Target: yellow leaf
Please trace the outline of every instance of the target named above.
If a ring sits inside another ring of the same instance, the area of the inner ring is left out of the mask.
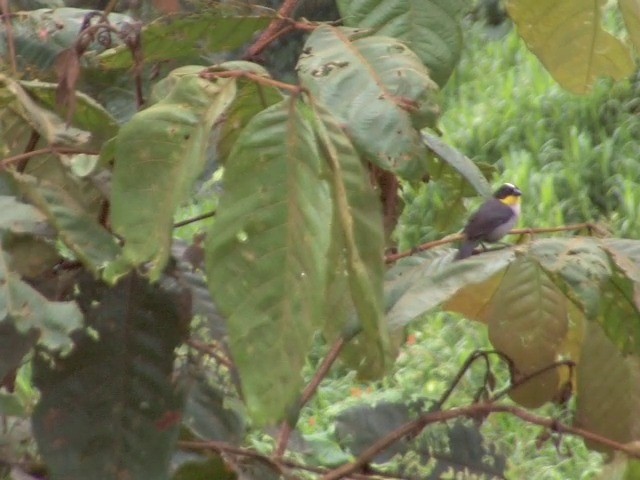
[[[619,0],[618,2],[629,37],[636,50],[640,52],[640,0]]]
[[[589,1],[581,0],[507,0],[507,9],[510,16],[517,25],[518,31],[530,50],[537,56],[548,71],[561,86],[571,92],[578,94],[589,93],[598,77],[610,77],[617,80],[627,77],[632,73],[634,66],[630,51],[627,46],[614,36],[601,28],[602,8],[606,0]]]

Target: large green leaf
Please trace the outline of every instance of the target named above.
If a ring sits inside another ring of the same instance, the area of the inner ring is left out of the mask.
[[[576,423],[587,430],[617,442],[626,443],[640,440],[640,424],[637,413],[640,406],[640,357],[636,354],[624,357],[617,347],[612,343],[599,325],[594,322],[588,322],[584,346],[585,353],[577,369],[577,402]],[[590,447],[601,449],[603,446],[587,442]]]
[[[133,267],[148,261],[152,262],[149,274],[152,279],[158,278],[170,255],[173,219],[176,208],[186,199],[195,180],[204,166],[209,136],[212,126],[220,118],[236,94],[236,82],[231,79],[221,79],[215,82],[209,82],[194,75],[185,75],[177,78],[175,85],[166,97],[146,110],[138,113],[121,129],[117,137],[115,154],[116,158],[112,188],[111,217],[113,230],[124,238],[123,261]]]
[[[3,117],[10,112],[19,117],[22,121],[13,120],[11,124],[18,123],[13,128],[20,127],[20,140],[24,141],[23,148],[26,144],[33,129],[45,140],[47,145],[60,145],[79,146],[87,143],[90,138],[89,132],[70,126],[57,114],[38,103],[23,87],[19,82],[4,76],[0,74],[0,105],[9,112],[2,112]],[[4,155],[14,150],[1,145]],[[3,138],[3,143],[15,142],[16,138]],[[3,136],[7,137],[7,132],[3,130]]]
[[[72,116],[68,119],[71,125],[83,131],[88,131],[92,135],[86,145],[87,149],[99,150],[104,142],[116,135],[118,128],[117,122],[103,107],[92,98],[81,92],[75,91],[75,108]],[[66,114],[56,104],[56,94],[57,84],[34,81],[22,81],[21,86],[43,106],[64,118]]]
[[[618,4],[630,39],[635,48],[636,52],[640,52],[640,2],[637,0],[618,0]]]
[[[20,365],[24,357],[37,342],[38,332],[34,329],[27,334],[21,333],[11,321],[0,321],[0,382],[10,372]]]
[[[462,29],[460,24],[462,11],[465,4],[462,0],[337,0],[342,18],[347,26],[373,29],[376,34],[397,38],[406,43],[421,59],[429,69],[431,76],[441,87],[445,84],[459,60],[462,48]]]
[[[42,229],[44,223],[47,219],[38,209],[28,204],[20,202],[13,196],[0,195],[0,230],[6,230],[17,233],[29,233],[36,232]]]
[[[335,259],[338,268],[344,266],[342,273],[333,270],[332,279],[342,286],[345,277],[362,332],[352,341],[360,353],[360,374],[369,377],[380,376],[394,355],[391,350],[384,313],[383,284],[384,266],[383,262],[384,238],[381,205],[371,185],[367,172],[349,139],[335,118],[322,106],[316,105],[315,112],[317,116],[315,127],[318,141],[322,148],[322,154],[329,168],[334,207],[332,243],[336,243],[332,250],[345,259]],[[331,302],[340,306],[344,301],[334,297]],[[341,320],[340,315],[331,322]],[[350,337],[351,332],[342,332]]]
[[[640,241],[624,239],[607,238],[599,241],[599,245],[608,255],[611,262],[611,274],[600,290],[601,300],[601,306],[597,319],[610,340],[625,354],[632,353],[640,355]]]
[[[493,346],[511,359],[519,375],[528,375],[552,364],[557,361],[563,346],[563,341],[568,333],[571,303],[544,270],[531,260],[520,259],[511,264],[508,268],[497,291],[493,294],[490,310],[487,314],[489,338]],[[510,393],[511,397],[519,403],[530,408],[535,408],[554,398],[561,386],[559,369],[554,369],[532,379]]]
[[[491,187],[489,183],[478,166],[461,152],[446,143],[436,136],[422,131],[422,138],[427,146],[443,163],[440,172],[433,172],[436,168],[435,165],[430,168],[430,176],[434,178],[438,178],[448,174],[451,175],[447,170],[452,171],[463,178],[472,187],[472,191],[484,197],[488,197],[492,195]],[[461,189],[461,193],[467,193],[466,189]]]
[[[356,147],[381,168],[394,171],[409,178],[420,179],[426,171],[426,149],[416,128],[434,125],[439,112],[436,98],[437,86],[430,78],[426,69],[419,58],[401,42],[393,38],[378,36],[357,38],[358,30],[321,26],[309,36],[297,66],[301,83],[332,112],[342,124]]]
[[[584,94],[590,91],[599,77],[610,77],[617,80],[627,77],[633,72],[634,65],[629,49],[625,44],[602,28],[602,10],[607,0],[598,0],[587,2],[583,0],[564,0],[560,2],[553,0],[507,0],[506,5],[510,16],[517,25],[519,34],[525,41],[528,47],[540,60],[548,71],[562,87],[574,93]]]
[[[452,301],[457,293],[467,286],[472,290],[479,289],[483,291],[483,284],[488,281],[492,288],[492,293],[497,287],[496,278],[500,278],[501,273],[514,259],[513,251],[504,249],[500,251],[483,253],[464,260],[438,264],[436,271],[432,270],[432,262],[428,262],[415,268],[424,269],[424,273],[414,273],[418,278],[396,302],[389,312],[388,317],[391,328],[400,328],[419,316],[432,310],[447,301]],[[458,311],[454,303],[446,308]],[[481,302],[485,301],[485,297],[478,297],[476,301]],[[452,258],[452,254],[448,251],[447,256],[448,260]],[[468,295],[462,303],[466,304],[469,300]]]
[[[551,238],[538,240],[532,244],[528,254],[547,271],[559,280],[559,285],[566,295],[580,305],[589,319],[595,318],[600,314],[602,295],[602,291],[607,280],[612,274],[609,260],[600,247],[598,240],[587,237],[575,237],[571,238]]]
[[[74,349],[68,356],[38,356],[34,365],[34,382],[42,394],[33,416],[33,428],[40,452],[49,468],[52,479],[74,480],[78,479],[113,480],[125,478],[132,480],[169,479],[168,469],[180,422],[182,399],[172,378],[175,349],[180,342],[191,317],[183,289],[168,281],[152,287],[146,280],[131,275],[111,288],[84,275],[77,284],[76,298],[93,332],[77,336]]]
[[[224,189],[215,222],[206,239],[206,268],[212,295],[228,320],[231,350],[241,378],[245,400],[255,420],[261,423],[278,421],[294,405],[302,385],[301,371],[310,347],[314,332],[321,327],[324,317],[323,302],[326,273],[325,255],[328,249],[331,202],[325,168],[316,145],[313,127],[308,120],[308,107],[292,97],[254,116],[240,136],[225,168]]]
[[[226,161],[241,131],[254,116],[264,109],[282,100],[282,95],[279,90],[274,87],[266,86],[253,81],[238,80],[238,92],[233,103],[225,114],[225,120],[221,127],[220,137],[217,143],[219,160],[222,164]],[[216,71],[241,71],[270,78],[268,72],[262,67],[253,63],[242,61],[229,61],[208,69]]]
[[[209,8],[200,13],[194,14],[177,14],[161,18],[142,28],[142,54],[145,62],[157,62],[182,58],[197,59],[200,55],[211,52],[218,53],[238,48],[251,39],[255,33],[268,25],[271,19],[267,16],[259,17],[225,15],[222,11]],[[125,46],[120,46],[114,49],[108,50],[99,55],[100,64],[103,68],[112,69],[123,69],[130,68],[133,63],[129,49]]]
[[[86,266],[96,274],[110,262],[114,260],[120,252],[120,248],[111,233],[100,224],[96,213],[87,202],[88,197],[84,195],[83,188],[84,181],[69,178],[66,183],[56,183],[50,180],[37,178],[30,175],[19,174],[14,172],[13,174],[23,195],[45,215],[50,223],[57,231],[61,240],[71,249]]]
[[[70,333],[82,326],[82,315],[74,302],[51,302],[23,280],[9,268],[10,260],[5,252],[1,250],[0,255],[0,323],[11,323],[19,334],[28,337],[36,332],[40,344],[48,349],[55,350],[68,350],[71,345]]]

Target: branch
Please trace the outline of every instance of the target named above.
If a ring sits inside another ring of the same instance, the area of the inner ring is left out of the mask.
[[[287,21],[286,18],[291,17],[298,3],[298,0],[284,0],[276,16],[258,38],[247,50],[242,59],[249,60],[254,59],[273,41],[279,36],[278,33],[285,25]]]
[[[594,224],[590,223],[583,223],[564,226],[543,228],[531,228],[513,229],[507,235],[533,235],[545,233],[552,233],[564,231],[571,231],[587,229],[591,233],[596,233],[602,235],[607,234],[603,230]],[[422,244],[410,250],[404,252],[386,255],[384,259],[387,264],[393,263],[402,258],[407,257],[419,252],[428,250],[443,245],[459,241],[465,237],[461,234],[454,234],[441,239]]]
[[[207,450],[250,458],[263,462],[275,470],[281,471],[281,465],[290,469],[302,470],[321,475],[328,473],[330,469],[305,465],[291,460],[285,459],[276,462],[266,455],[249,449],[240,447],[217,441],[178,441],[178,446],[187,450],[198,451]],[[369,475],[355,473],[349,477],[358,480],[371,480],[371,476]],[[377,474],[377,476],[384,476],[384,478],[396,478],[400,480],[402,477],[395,477],[384,474]]]
[[[297,94],[305,90],[303,87],[298,86],[279,81],[260,75],[240,70],[216,71],[212,70],[208,70],[200,73],[200,77],[210,80],[217,78],[246,78],[256,83],[281,89],[286,90],[292,93]]]
[[[178,222],[174,223],[173,228],[178,228],[201,220],[215,216],[216,212],[215,210],[213,211],[207,212]]]
[[[376,456],[397,441],[421,429],[430,424],[447,421],[455,418],[462,417],[474,418],[487,416],[494,413],[509,413],[529,423],[547,428],[555,432],[575,435],[605,447],[625,453],[631,457],[640,459],[640,451],[587,430],[567,425],[553,419],[534,415],[521,408],[509,405],[488,403],[476,403],[469,406],[427,413],[414,420],[403,425],[380,439],[368,448],[353,462],[335,469],[323,476],[323,480],[337,480],[350,475],[360,470],[373,460]]]
[[[547,372],[558,368],[562,366],[567,366],[569,369],[569,378],[573,378],[573,372],[577,364],[572,360],[560,360],[521,377],[514,381],[512,380],[511,384],[504,390],[498,393],[492,397],[491,401],[496,401],[509,393],[518,387]],[[510,371],[513,364],[509,359]],[[512,370],[510,375],[513,375]]]
[[[216,351],[216,349],[211,346],[194,339],[190,339],[186,341],[189,346],[202,353],[209,355],[214,358],[217,362],[226,367],[231,371],[234,367],[231,361]]]
[[[476,351],[471,354],[463,364],[447,389],[436,403],[435,406],[439,410],[448,399],[458,384],[459,382],[475,360],[482,357],[485,361],[487,370],[488,372],[490,368],[488,357],[490,355],[497,355],[510,366],[513,364],[507,356],[496,350],[483,350],[481,351]],[[531,378],[528,378],[524,381],[528,381]]]
[[[0,0],[0,10],[4,19],[7,42],[8,52],[10,59],[11,70],[14,77],[17,77],[17,65],[14,36],[13,33],[12,22],[10,14],[9,4],[8,0]]]
[[[2,159],[0,162],[0,170],[4,169],[13,164],[17,163],[35,156],[49,154],[56,154],[60,155],[67,154],[76,154],[99,155],[100,151],[95,151],[75,148],[67,147],[55,147],[51,146],[45,148],[34,150]]]
[[[334,343],[318,368],[310,382],[303,391],[298,409],[299,412],[314,395],[321,382],[327,375],[331,367],[335,362],[347,341],[343,337],[339,337]],[[279,433],[274,457],[280,461],[286,449],[292,429],[291,425],[285,421],[282,425]]]

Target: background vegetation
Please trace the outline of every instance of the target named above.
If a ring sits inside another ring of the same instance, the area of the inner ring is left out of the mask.
[[[133,274],[114,286],[97,282],[85,271],[73,278],[73,293],[86,319],[83,335],[67,322],[60,338],[54,335],[20,356],[15,377],[5,376],[0,393],[0,412],[3,416],[0,458],[5,478],[61,478],[94,467],[97,478],[119,478],[120,472],[109,471],[111,458],[73,456],[84,441],[99,452],[112,441],[125,452],[116,459],[132,478],[164,478],[166,474],[177,480],[205,478],[275,478],[283,473],[312,478],[349,463],[374,441],[426,411],[466,406],[509,386],[513,374],[497,356],[487,360],[493,374],[488,376],[482,362],[475,362],[443,405],[438,403],[470,355],[493,348],[486,327],[449,312],[422,314],[390,339],[401,348],[389,374],[372,382],[357,376],[351,351],[330,370],[305,408],[285,415],[287,423],[294,425],[285,458],[277,454],[285,427],[261,426],[282,418],[277,406],[245,405],[238,386],[261,382],[234,368],[227,355],[225,322],[209,298],[206,284],[197,274],[204,256],[201,233],[215,227],[216,218],[190,219],[219,209],[223,188],[233,191],[218,164],[210,163],[193,187],[182,178],[189,195],[177,193],[161,207],[152,204],[146,215],[158,214],[158,235],[173,231],[175,239],[171,253],[161,249],[143,260],[131,249],[125,263],[110,256],[111,242],[94,242],[96,231],[50,220],[60,219],[33,192],[20,196],[41,209],[59,233],[90,233],[92,251],[62,235],[55,238],[56,251],[64,257],[55,270],[78,270],[81,264],[112,282],[133,266],[162,281],[154,285]],[[493,184],[511,180],[525,192],[521,226],[535,228],[596,221],[614,237],[640,239],[640,188],[638,89],[635,79],[598,81],[590,95],[578,96],[562,88],[528,49],[502,11],[488,17],[482,11],[497,2],[480,2],[466,6],[461,21],[466,35],[460,61],[439,96],[443,113],[436,126],[444,141],[473,160]],[[585,446],[583,439],[529,424],[509,415],[490,415],[432,425],[412,441],[401,441],[353,477],[446,478],[456,473],[464,478],[609,479],[615,471],[632,479],[634,465],[621,461],[603,468],[606,456]],[[481,198],[460,173],[447,170],[450,159],[446,154],[429,166],[430,182],[402,180],[400,194],[405,206],[392,238],[401,252],[458,231]],[[103,103],[118,123],[134,131],[136,95],[121,73],[133,65],[128,56],[108,53],[101,57],[104,79],[96,81],[96,70],[85,70],[86,92]],[[132,438],[112,433],[110,417],[101,415],[103,405],[137,412],[146,394],[161,401],[160,415],[140,429],[115,416],[138,436]],[[225,41],[225,54],[183,55],[178,63],[188,64],[197,57],[205,66],[235,55],[234,26],[243,25],[239,38],[265,27],[269,22],[259,18],[255,23],[220,23],[229,30],[203,34],[213,46]],[[280,80],[294,81],[295,52],[304,38],[301,32],[277,42],[260,58]],[[193,70],[168,75],[168,71],[145,65],[143,91],[157,102]],[[125,127],[117,134],[123,147],[97,145],[102,154],[87,169],[112,171],[111,158],[124,158],[143,141],[127,143]],[[303,386],[312,382],[331,345],[314,329],[312,349],[302,364]],[[543,406],[536,413],[571,425],[576,399]],[[336,6],[304,1],[296,15],[321,20],[337,18]],[[174,276],[188,283],[197,315],[186,337],[181,282],[171,283]],[[116,192],[107,195],[113,209],[132,209],[125,182],[115,173]],[[101,377],[123,368],[135,371],[129,387],[102,385]],[[445,248],[416,255],[398,269],[430,264],[450,254]],[[229,154],[229,143],[238,142],[233,159],[250,164],[254,157],[241,155],[246,146],[227,130],[219,148]],[[122,236],[143,244],[152,234],[146,230],[127,237],[141,218],[125,218]],[[124,327],[135,354],[152,358],[146,364],[126,359],[119,339]],[[61,408],[77,404],[79,414],[56,430]],[[82,97],[72,124],[99,110]],[[617,8],[611,8],[606,19],[613,32],[625,34]],[[118,129],[103,116],[93,128],[109,139]],[[146,21],[158,14],[149,4],[141,3],[131,12]],[[119,311],[119,303],[134,291],[133,320]],[[53,66],[45,54],[25,58],[43,71]],[[300,118],[333,125],[320,114],[299,108]],[[3,247],[18,259],[20,239],[3,239]],[[240,98],[256,99],[250,83],[239,80]],[[81,179],[85,157],[78,154],[69,168]],[[175,383],[162,383],[156,369],[172,373]],[[248,114],[237,122],[261,132]],[[264,84],[269,104],[277,96],[272,84]],[[169,275],[162,274],[162,256],[171,257]],[[66,64],[67,103],[74,94]],[[214,297],[230,280],[222,278],[212,290]],[[196,13],[211,6],[196,3],[185,6]],[[160,458],[171,458],[170,473],[164,473]],[[126,174],[139,181],[140,164]],[[33,95],[44,97],[42,86],[33,86]],[[156,2],[161,9],[177,7],[171,2]],[[5,150],[12,149],[6,130],[3,137]],[[68,451],[58,447],[69,438],[73,444]],[[171,60],[156,52],[159,66]],[[179,158],[201,158],[179,150]],[[38,98],[54,111],[52,99]],[[214,99],[225,94],[203,90]],[[33,6],[20,4],[13,7],[30,11]],[[625,335],[607,330],[613,340]],[[174,224],[171,209],[179,205]],[[30,277],[29,284],[47,290]],[[6,353],[16,346],[0,344]],[[152,259],[149,271],[140,266]],[[27,419],[35,418],[33,433]],[[104,319],[117,318],[115,327]],[[45,175],[34,169],[28,175]],[[634,282],[633,270],[625,271]]]

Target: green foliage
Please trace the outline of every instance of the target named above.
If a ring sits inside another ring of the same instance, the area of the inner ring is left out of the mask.
[[[182,407],[181,393],[172,379],[174,350],[180,342],[190,318],[187,290],[167,278],[158,285],[150,285],[147,280],[131,275],[112,288],[87,276],[78,279],[78,303],[85,316],[86,326],[93,330],[74,339],[74,351],[66,357],[50,356],[40,351],[34,365],[34,382],[42,395],[33,416],[34,433],[41,452],[51,471],[51,478],[70,479],[88,478],[107,479],[125,476],[132,479],[168,478],[168,466],[177,436]]]
[[[337,0],[342,17],[347,26],[371,29],[378,35],[394,37],[406,43],[420,58],[423,64],[428,67],[432,79],[442,88],[458,63],[462,47],[462,30],[460,22],[464,7],[464,2],[457,0],[389,0],[360,0],[356,1]]]
[[[298,64],[298,73],[302,84],[342,122],[347,124],[355,145],[369,160],[384,169],[391,170],[409,178],[419,178],[426,170],[425,160],[426,150],[416,129],[434,126],[439,110],[435,95],[437,88],[418,56],[397,40],[389,37],[363,36],[362,30],[322,26],[314,31],[307,40]]]
[[[527,43],[530,50],[537,55],[548,71],[561,86],[574,93],[585,93],[591,90],[597,78],[605,76],[618,80],[628,77],[633,72],[633,62],[629,48],[619,39],[602,28],[603,8],[606,2],[602,0],[590,3],[586,3],[579,0],[571,0],[560,3],[550,0],[541,0],[534,3],[523,0],[507,0],[506,5],[510,16],[518,27],[519,34]],[[571,38],[571,42],[567,42],[567,38]]]
[[[133,267],[150,260],[150,278],[158,279],[170,256],[171,232],[175,210],[188,196],[193,183],[204,167],[210,129],[224,112],[235,96],[236,86],[232,79],[222,79],[215,83],[199,78],[197,74],[182,74],[178,71],[164,81],[170,84],[167,95],[151,107],[138,113],[117,133],[114,155],[116,159],[113,177],[111,212],[114,232],[124,237],[123,260]],[[117,267],[113,276],[121,275],[121,267]],[[138,206],[132,210],[131,204]]]
[[[0,334],[0,413],[20,421],[31,415],[37,448],[49,478],[275,478],[294,454],[313,467],[341,468],[377,440],[420,415],[495,397],[499,385],[518,404],[532,408],[563,401],[574,392],[581,424],[616,442],[636,442],[638,327],[639,241],[620,238],[527,238],[518,245],[455,262],[448,247],[409,257],[384,270],[385,229],[397,221],[399,177],[408,207],[397,237],[405,247],[454,232],[463,220],[467,198],[490,191],[488,179],[498,167],[525,191],[525,203],[555,208],[547,215],[525,206],[524,221],[539,224],[590,218],[596,210],[623,234],[637,231],[635,120],[634,84],[595,83],[604,73],[618,79],[630,71],[628,46],[603,30],[601,2],[584,8],[573,1],[557,8],[572,15],[555,24],[533,6],[514,0],[506,3],[521,36],[561,85],[575,92],[597,91],[592,99],[569,101],[529,57],[524,59],[526,83],[511,66],[524,55],[512,32],[496,68],[472,31],[461,66],[463,3],[458,1],[339,1],[346,27],[274,21],[277,28],[311,30],[297,61],[298,84],[283,84],[237,51],[271,20],[221,2],[139,24],[129,16],[66,8],[16,13],[4,19],[0,52],[7,58],[0,76],[0,234]],[[507,442],[494,416],[428,426],[377,455],[372,467],[396,476],[438,478],[447,475],[507,476],[521,466],[508,466],[504,451],[517,457],[522,442]],[[340,365],[315,397],[302,389],[330,345],[345,342]],[[271,453],[275,442],[260,428],[284,421],[295,431],[284,463],[257,458]],[[506,364],[486,357],[462,376],[454,396],[444,395],[472,346],[492,344]],[[484,334],[443,314],[430,317],[430,327],[420,321],[435,309],[453,311],[486,324]],[[216,208],[214,220],[173,223],[190,208]],[[633,4],[619,3],[633,42],[637,20]],[[516,386],[509,387],[558,360],[573,361]],[[590,40],[577,46],[557,41],[563,35]],[[505,71],[499,87],[487,84],[490,73]],[[181,234],[193,243],[175,240],[174,229],[188,223]],[[32,366],[39,399],[25,372]],[[401,350],[406,327],[415,329]],[[318,14],[335,5],[317,2]],[[567,122],[561,114],[574,113],[579,121]],[[443,121],[440,89],[446,84]],[[587,134],[575,127],[598,125]],[[249,458],[237,448],[250,444]]]

